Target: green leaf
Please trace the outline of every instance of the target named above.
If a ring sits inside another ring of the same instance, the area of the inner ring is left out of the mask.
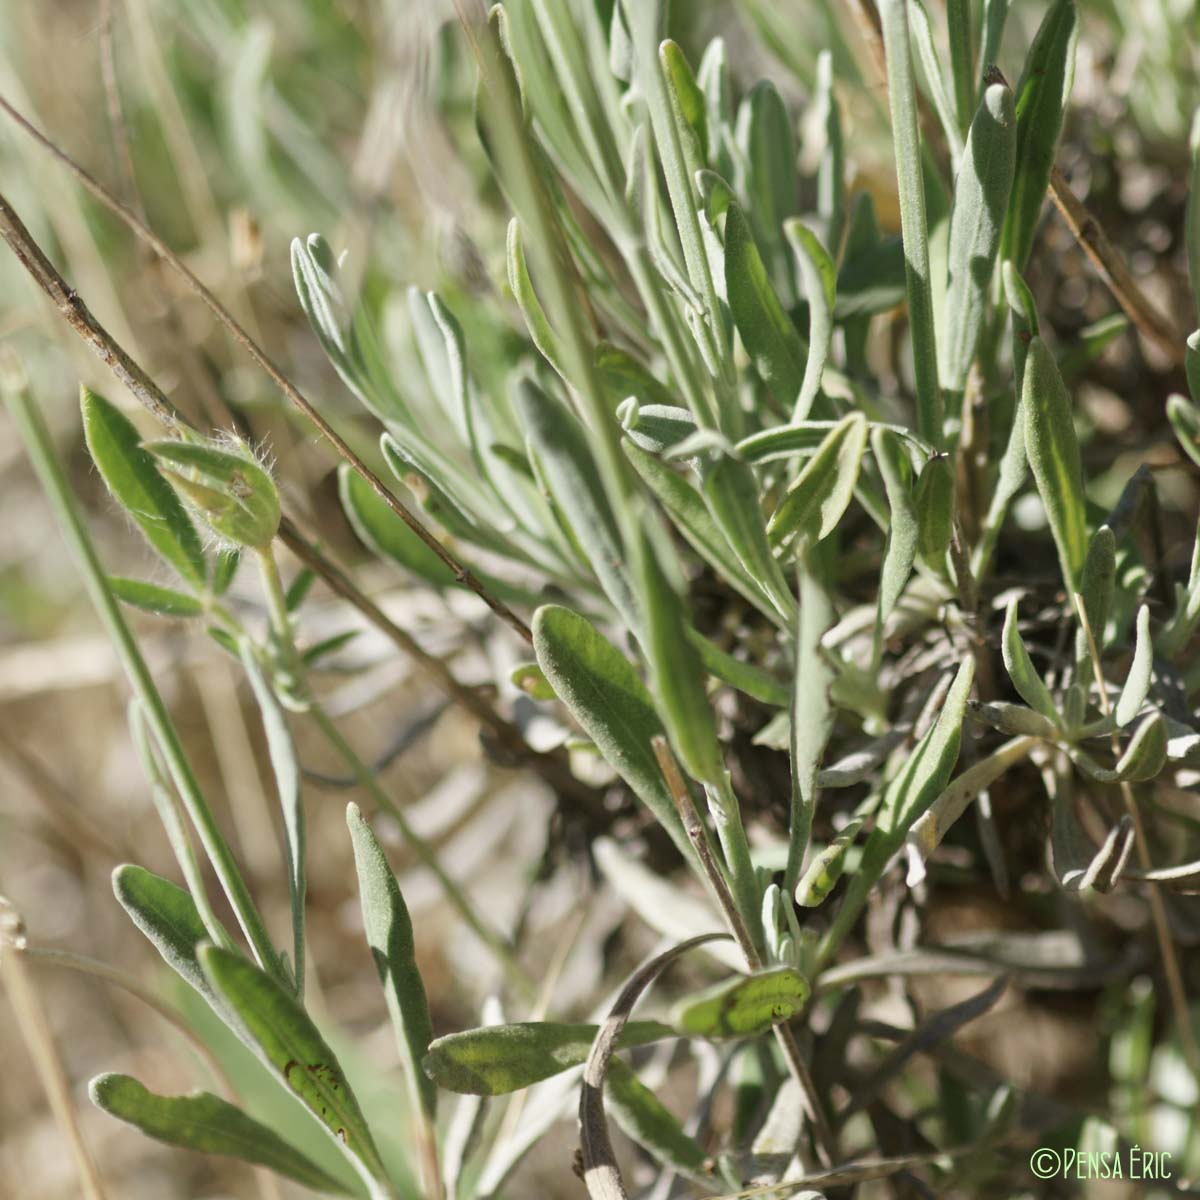
[[[794,889],[808,848],[815,811],[818,771],[836,716],[830,694],[834,673],[821,650],[821,639],[833,623],[833,610],[828,594],[803,561],[798,570],[800,595],[790,710],[789,746],[791,795],[787,858],[784,885],[786,892]]]
[[[883,0],[879,6],[887,68],[889,97],[900,204],[910,338],[912,346],[917,398],[917,428],[922,437],[936,446],[942,445],[944,410],[939,378],[934,318],[932,277],[930,271],[926,204],[916,96],[910,55],[906,0]]]
[[[698,155],[703,159],[708,142],[706,95],[701,90],[683,52],[676,42],[668,39],[660,43],[659,56],[664,75],[671,95],[673,108],[696,138]]]
[[[1039,337],[1030,344],[1024,379],[1023,404],[1025,412],[1025,448],[1057,547],[1064,582],[1070,595],[1079,590],[1088,541],[1086,528],[1082,462],[1073,422],[1071,401],[1052,354]]]
[[[732,203],[727,210],[724,235],[726,296],[737,331],[759,375],[782,407],[789,410],[794,407],[802,389],[807,355],[804,344],[774,291],[745,216],[738,205]]]
[[[348,464],[342,462],[338,469],[338,490],[342,508],[356,534],[373,553],[387,559],[440,588],[454,584],[454,573],[424,542]]]
[[[271,1128],[257,1121],[232,1104],[206,1091],[172,1098],[151,1092],[135,1079],[125,1075],[110,1073],[97,1076],[89,1085],[90,1100],[102,1111],[139,1129],[143,1134],[170,1145],[207,1154],[223,1155],[265,1167],[316,1192],[349,1195],[345,1187],[276,1134]]]
[[[1017,124],[1016,165],[1001,245],[1001,257],[1012,261],[1018,271],[1023,271],[1029,258],[1038,221],[1045,198],[1073,78],[1077,22],[1074,0],[1054,0],[1038,29],[1016,89],[1015,109]]]
[[[261,969],[236,952],[209,945],[199,951],[200,964],[208,984],[218,996],[228,1020],[256,1050],[263,1062],[280,1076],[284,1085],[314,1114],[357,1169],[373,1186],[387,1177],[359,1104],[335,1055],[297,999]]]
[[[858,870],[853,877],[835,917],[820,946],[819,961],[826,964],[856,921],[872,890],[892,857],[901,846],[909,830],[945,788],[958,757],[969,695],[974,678],[974,659],[968,656],[963,661],[948,692],[935,725],[924,737],[886,787],[877,810],[876,824],[865,845]]]
[[[241,562],[241,552],[239,548],[224,548],[218,552],[214,567],[212,589],[214,596],[220,597],[226,593],[234,580]]]
[[[1101,525],[1090,539],[1082,573],[1080,590],[1088,623],[1098,648],[1103,648],[1106,628],[1115,588],[1116,566],[1116,542],[1112,529],[1107,525]]]
[[[160,470],[218,536],[236,545],[263,548],[269,544],[277,532],[281,514],[278,492],[272,476],[245,451],[234,452],[210,443],[187,442],[167,439],[146,443],[146,449],[156,461]]]
[[[963,137],[953,102],[947,89],[938,49],[935,44],[932,25],[925,7],[920,0],[908,0],[908,18],[912,33],[912,40],[915,46],[930,98],[936,111],[950,148],[952,160],[956,163],[963,157]]]
[[[990,292],[1012,180],[1016,139],[1016,123],[1012,94],[1003,83],[988,85],[970,128],[956,184],[950,228],[948,259],[949,280],[946,293],[943,350],[943,383],[954,390],[962,389],[991,308]]]
[[[1200,466],[1200,407],[1178,394],[1172,394],[1167,401],[1166,412],[1172,428],[1181,447],[1193,462]],[[1189,363],[1194,357],[1200,362],[1200,355],[1189,349]],[[1200,391],[1200,381],[1195,388]]]
[[[297,996],[303,997],[305,956],[306,829],[301,782],[301,772],[286,714],[256,657],[253,645],[247,637],[239,639],[240,657],[260,713],[285,833],[285,861],[289,890],[293,936],[292,972]]]
[[[803,421],[807,417],[818,394],[833,332],[833,316],[837,291],[837,269],[829,254],[815,233],[797,219],[789,219],[784,226],[784,232],[791,246],[801,273],[809,309],[809,347],[802,384],[792,415],[793,422]]]
[[[556,699],[556,694],[536,662],[523,662],[514,667],[510,673],[510,682],[533,700],[548,701]]]
[[[561,378],[567,379],[559,341],[542,307],[529,275],[519,221],[514,217],[509,223],[507,237],[507,274],[509,286],[524,318],[530,337],[537,349]]]
[[[1140,710],[1149,692],[1153,669],[1153,643],[1150,632],[1148,607],[1143,605],[1137,613],[1135,653],[1128,674],[1115,707],[1116,727],[1123,727],[1129,724]]]
[[[642,1147],[660,1164],[702,1185],[711,1184],[711,1173],[705,1168],[709,1163],[708,1156],[696,1140],[686,1133],[679,1121],[666,1107],[655,1093],[642,1082],[628,1065],[618,1058],[612,1058],[605,1079],[606,1109],[626,1136]]]
[[[710,640],[689,627],[684,632],[696,649],[702,664],[707,672],[723,682],[766,704],[778,707],[786,707],[789,702],[790,691],[787,685],[769,672],[748,662],[736,658],[722,650]]]
[[[179,497],[158,471],[152,456],[142,445],[142,439],[131,422],[104,398],[84,387],[81,391],[81,407],[84,431],[89,452],[111,494],[136,522],[151,545],[182,577],[197,588],[204,588],[207,577],[207,568],[201,540]]]
[[[300,609],[316,581],[316,574],[309,568],[305,567],[298,572],[287,589],[285,595],[285,608],[288,613],[295,613]]]
[[[314,667],[324,659],[340,650],[360,636],[363,630],[355,629],[349,629],[329,636],[305,648],[301,656],[302,663],[306,667]]]
[[[694,854],[651,747],[652,738],[666,735],[651,697],[630,662],[583,617],[565,608],[547,604],[536,611],[533,621],[534,646],[538,663],[555,692],[610,764],[673,838],[688,862]]]
[[[941,575],[945,572],[945,559],[953,537],[955,506],[955,477],[953,460],[947,455],[937,454],[928,460],[918,478],[914,498],[918,529],[917,552],[925,564]]]
[[[780,242],[779,231],[784,221],[795,213],[798,207],[797,184],[797,151],[792,122],[779,91],[770,80],[760,80],[741,103],[738,114],[736,137],[745,173],[744,186],[740,189],[746,201],[755,239],[771,260],[777,259]]]
[[[521,422],[551,493],[551,498],[579,542],[603,590],[630,630],[637,630],[642,623],[625,565],[624,547],[589,444],[589,436],[579,421],[528,377],[517,385],[515,399]]]
[[[1018,693],[1027,704],[1057,726],[1061,724],[1061,718],[1054,700],[1031,660],[1018,628],[1018,601],[1015,597],[1009,602],[1002,637],[1002,651],[1005,667]]]
[[[845,867],[847,855],[863,823],[857,818],[844,828],[829,845],[814,856],[795,888],[795,902],[804,907],[815,907],[823,903],[839,880]]]
[[[674,525],[697,553],[732,587],[757,608],[777,622],[781,619],[764,589],[741,563],[707,507],[701,494],[678,472],[638,445],[625,441],[623,445],[624,452],[643,481],[663,506]]]
[[[709,1038],[742,1037],[763,1033],[781,1021],[786,1021],[803,1007],[812,991],[807,981],[795,968],[785,966],[754,973],[725,981],[677,1003],[672,1010],[670,1023],[684,1034]]]
[[[716,787],[725,774],[725,766],[712,709],[706,694],[703,669],[695,645],[686,637],[685,599],[671,584],[658,557],[659,547],[644,533],[639,534],[634,559],[644,621],[641,641],[650,667],[652,690],[673,748],[691,777]]]
[[[817,57],[815,108],[814,122],[823,130],[824,142],[817,168],[816,191],[816,208],[823,234],[823,244],[834,254],[841,243],[846,204],[845,157],[841,115],[834,91],[834,71],[833,54],[824,49]]]
[[[1154,711],[1137,728],[1129,744],[1116,766],[1116,778],[1126,782],[1139,782],[1149,780],[1158,775],[1167,761],[1167,748],[1168,736],[1166,723],[1161,713]]]
[[[144,581],[111,575],[107,580],[114,595],[123,602],[144,611],[166,617],[189,618],[203,616],[206,611],[205,604],[194,596]]]
[[[459,1093],[481,1095],[501,1095],[521,1090],[585,1062],[598,1029],[598,1025],[543,1022],[523,1023],[487,1026],[445,1036],[432,1041],[422,1063],[426,1073],[439,1087]],[[618,1043],[623,1049],[677,1036],[673,1028],[654,1021],[636,1021],[627,1023]]]
[[[745,463],[729,454],[719,453],[702,468],[702,492],[710,513],[749,577],[757,581],[770,597],[776,611],[782,620],[791,621],[795,608],[795,600],[788,588],[781,569],[772,552],[760,506],[760,488],[753,470]]]
[[[209,938],[208,931],[189,893],[174,883],[133,864],[124,864],[114,870],[112,880],[115,897],[134,923],[150,941],[166,963],[195,989],[208,998],[214,995],[201,970],[197,954],[197,946]]]
[[[854,493],[868,432],[868,422],[861,413],[852,413],[836,424],[792,484],[768,523],[768,534],[773,544],[782,545],[798,537],[807,544],[814,544],[829,535],[842,517]]]
[[[885,488],[890,518],[880,577],[876,622],[876,660],[881,652],[883,627],[903,592],[911,573],[917,551],[919,528],[911,487],[912,465],[900,439],[889,431],[875,427],[871,432],[871,446]]]
[[[432,1039],[432,1025],[424,984],[417,966],[411,920],[399,888],[379,842],[353,802],[347,806],[346,818],[353,844],[365,935],[384,989],[387,1006],[410,1083],[421,1106],[432,1119],[436,1109],[436,1087],[420,1067]]]

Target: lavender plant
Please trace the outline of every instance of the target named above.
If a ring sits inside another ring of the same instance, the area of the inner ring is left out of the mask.
[[[11,388],[13,413],[131,682],[131,727],[185,886],[127,864],[114,873],[116,898],[162,956],[317,1120],[350,1169],[336,1177],[247,1111],[213,1095],[157,1096],[128,1076],[101,1075],[90,1089],[95,1104],[162,1141],[257,1163],[316,1191],[384,1196],[494,1196],[552,1119],[578,1108],[581,1177],[591,1196],[872,1194],[870,1180],[916,1174],[946,1194],[1011,1194],[1038,1142],[1148,1139],[1200,1170],[1191,1134],[1136,1126],[1117,1100],[1102,1118],[1021,1090],[949,1043],[1013,989],[1109,990],[1151,1036],[1154,999],[1128,983],[1139,970],[1162,978],[1161,1051],[1196,1086],[1195,979],[1176,943],[1195,941],[1196,821],[1176,799],[1194,787],[1200,740],[1194,643],[1200,619],[1200,537],[1183,574],[1139,533],[1159,512],[1153,475],[1132,470],[1115,505],[1096,495],[1088,427],[1070,385],[1112,334],[1056,339],[1027,280],[1048,191],[1079,221],[1055,161],[1067,113],[1080,20],[1073,0],[1052,0],[1011,86],[998,68],[1008,4],[947,3],[945,23],[907,0],[862,5],[879,59],[849,44],[830,4],[815,4],[830,45],[792,55],[771,5],[745,4],[809,93],[804,115],[767,79],[748,85],[718,38],[693,63],[669,33],[664,0],[504,0],[483,21],[464,16],[461,49],[476,79],[474,124],[508,220],[503,294],[458,316],[452,299],[411,288],[405,312],[417,372],[400,370],[336,248],[319,232],[292,243],[295,294],[337,377],[364,409],[380,448],[360,458],[339,438],[338,500],[363,547],[413,581],[479,593],[498,616],[494,636],[524,642],[524,660],[501,685],[556,723],[576,782],[606,776],[645,821],[638,842],[596,841],[595,862],[666,947],[582,1020],[540,1019],[522,949],[454,879],[324,708],[310,670],[342,640],[305,643],[306,572],[285,584],[275,548],[288,527],[273,469],[244,440],[200,434],[143,378],[170,427],[148,442],[114,405],[85,388],[81,407],[89,451],[110,492],[176,578],[173,586],[109,576],[98,559],[33,400]],[[357,781],[368,812],[347,808],[365,931],[403,1063],[412,1171],[395,1179],[338,1059],[305,1003],[305,810],[292,722],[303,713]],[[286,835],[291,928],[282,938],[258,912],[120,605],[200,624],[242,666],[262,719]],[[369,817],[386,811],[504,974],[504,1019],[436,1037],[406,905]],[[855,186],[842,102],[885,78],[900,233],[884,234],[872,191]],[[969,876],[1017,908],[1031,883],[1040,932],[928,935],[923,920],[938,892]],[[945,973],[994,981],[903,1029],[859,1016],[865,987]],[[1191,385],[1164,413],[1189,461],[1200,463],[1200,349],[1174,333],[1167,341]],[[659,1066],[699,1068],[694,1108],[678,1114],[639,1073],[651,1045]],[[1134,962],[1103,948],[1110,894],[1151,933]],[[225,599],[235,571],[256,567],[269,620],[262,629]],[[1110,268],[1115,301],[1141,330],[1149,300]],[[657,977],[685,954],[709,985],[689,993]],[[1030,863],[1008,821],[1045,831],[1045,862]],[[530,1105],[504,1122],[484,1100],[527,1089]],[[205,888],[207,862],[238,925],[227,929]],[[530,754],[533,766],[561,786],[564,755]],[[650,987],[672,998],[652,1019],[632,1015]],[[904,333],[890,367],[879,349],[892,330]],[[616,1154],[610,1121],[637,1149]]]

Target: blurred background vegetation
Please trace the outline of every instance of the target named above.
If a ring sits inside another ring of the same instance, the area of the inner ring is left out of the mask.
[[[474,69],[450,0],[9,0],[0,7],[0,94],[147,219],[367,459],[375,460],[373,427],[333,374],[294,297],[288,258],[290,239],[318,230],[347,258],[403,391],[417,375],[404,289],[436,288],[467,330],[476,372],[506,373],[525,347],[504,272],[505,208],[477,143],[472,109]],[[0,416],[0,889],[24,915],[32,944],[108,961],[154,987],[168,987],[161,965],[113,901],[108,876],[121,860],[171,874],[170,857],[125,730],[125,687],[15,439]],[[340,514],[333,457],[190,293],[9,118],[0,116],[0,189],[87,304],[183,409],[204,427],[226,426],[232,409],[283,463],[288,503],[390,614],[469,682],[502,677],[480,604],[406,581],[366,556]],[[472,722],[448,705],[379,634],[366,629],[326,666],[329,703],[362,747],[386,761],[386,783],[491,912],[519,914],[558,980],[554,1008],[566,1016],[652,943],[596,875],[543,785],[482,751]],[[1191,117],[1199,102],[1197,8],[1190,0],[1086,0],[1072,110],[1058,161],[1155,302],[1192,325],[1182,231]],[[100,1069],[127,1070],[161,1091],[183,1091],[210,1078],[187,1042],[131,997],[94,978],[47,964],[35,981],[67,1066],[85,1136],[115,1196],[254,1196],[264,1184],[243,1168],[159,1148],[89,1108],[83,1084]],[[677,0],[672,31],[694,63],[711,35],[725,35],[741,83],[772,76],[803,128],[818,49],[834,50],[855,186],[872,190],[884,224],[898,226],[884,98],[849,4],[834,0]],[[205,636],[147,617],[138,622],[159,681],[190,742],[266,915],[284,918],[288,903],[279,832],[257,732],[235,668]],[[4,250],[0,255],[0,340],[18,352],[68,459],[109,567],[144,574],[146,555],[86,461],[76,402],[79,381],[133,406]],[[369,956],[356,935],[358,915],[338,781],[317,781],[322,799],[310,804],[310,937],[318,970],[309,994],[345,1031],[344,1063],[387,1062],[394,1053]],[[1166,394],[1184,387],[1176,370],[1127,329],[1088,367],[1076,393],[1118,492],[1134,457],[1155,466],[1171,507],[1194,529],[1195,479],[1177,468],[1162,418]],[[990,1047],[1020,1082],[1079,1098],[1097,1061],[1126,1044],[1140,992],[1082,1010],[1031,1009],[1015,1043]],[[11,1022],[0,1023],[0,1194],[47,1197],[77,1195],[74,1170]],[[401,875],[439,1033],[471,1021],[492,980],[484,956],[444,909],[433,883],[414,867]],[[1048,212],[1029,274],[1045,321],[1070,338],[1117,307],[1059,217]],[[576,1195],[567,1126],[521,1166],[510,1195]],[[1044,5],[1013,0],[1001,68],[1014,80]],[[362,625],[318,587],[305,619],[312,639]],[[961,929],[1002,919],[966,903],[939,918]],[[247,1088],[235,1049],[219,1042],[227,1069]],[[886,316],[874,328],[881,347],[893,336]],[[360,1095],[380,1073],[358,1073]]]

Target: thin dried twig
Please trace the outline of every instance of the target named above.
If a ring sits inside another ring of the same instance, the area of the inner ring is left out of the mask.
[[[26,940],[24,924],[18,912],[6,899],[0,896],[0,976],[9,999],[17,1026],[33,1060],[53,1112],[68,1143],[79,1174],[82,1192],[90,1200],[105,1200],[105,1189],[78,1125],[69,1082],[43,1008],[25,966]]]
[[[1185,339],[1169,319],[1158,311],[1141,290],[1129,269],[1097,220],[1074,193],[1061,170],[1056,165],[1052,170],[1048,193],[1062,217],[1120,306],[1141,334],[1164,354],[1172,364],[1178,366],[1183,364]]]
[[[65,167],[81,185],[158,255],[186,284],[296,408],[312,422],[338,453],[389,507],[455,575],[455,580],[470,589],[526,642],[532,642],[532,634],[527,624],[494,594],[435,537],[360,458],[314,406],[288,378],[214,294],[168,245],[103,185],[30,122],[4,98],[0,96],[0,109]],[[5,240],[13,244],[8,235],[6,219]],[[16,216],[5,204],[6,215]]]

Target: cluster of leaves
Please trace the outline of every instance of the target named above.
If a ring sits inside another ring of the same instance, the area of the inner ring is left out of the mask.
[[[319,234],[292,245],[298,299],[339,378],[382,427],[380,458],[460,566],[452,569],[349,464],[340,468],[340,504],[372,552],[440,589],[472,581],[502,607],[531,608],[532,655],[511,682],[560,718],[579,755],[599,756],[665,832],[714,903],[700,910],[683,883],[650,876],[626,846],[596,846],[605,873],[660,932],[708,934],[723,916],[737,946],[704,941],[705,951],[742,972],[676,1004],[665,1021],[628,1021],[631,1007],[667,959],[635,975],[603,1024],[498,1021],[435,1040],[404,901],[372,831],[353,805],[349,814],[366,930],[406,1066],[424,1194],[493,1195],[527,1144],[559,1113],[582,1066],[583,1176],[597,1198],[627,1194],[607,1143],[606,1111],[663,1171],[713,1187],[796,1180],[887,1143],[886,1086],[1000,999],[1003,983],[935,1015],[866,1072],[848,1065],[861,977],[946,970],[1072,982],[1095,974],[1095,962],[1052,963],[1041,944],[899,946],[876,958],[839,962],[872,899],[895,893],[893,866],[906,857],[910,889],[937,868],[939,846],[974,802],[981,856],[1002,893],[1009,878],[989,793],[1031,762],[1047,784],[1052,875],[1063,893],[1106,893],[1124,884],[1189,893],[1200,885],[1186,821],[1148,835],[1138,814],[1153,782],[1187,775],[1200,753],[1192,647],[1200,620],[1200,538],[1181,582],[1146,554],[1136,526],[1153,504],[1153,479],[1139,471],[1111,512],[1090,500],[1069,380],[1113,331],[1055,350],[1025,279],[1064,121],[1078,32],[1073,0],[1050,3],[1014,89],[995,70],[1008,4],[988,3],[976,38],[968,2],[947,3],[946,47],[919,0],[881,0],[879,14],[901,221],[899,237],[881,233],[870,191],[852,191],[835,71],[844,43],[813,63],[811,175],[799,176],[795,116],[769,80],[739,95],[723,41],[713,40],[694,69],[666,32],[663,0],[507,0],[476,30],[479,136],[508,205],[507,282],[528,339],[512,372],[476,368],[469,332],[437,293],[409,292],[408,315],[423,378],[401,385],[366,312],[347,299],[336,254]],[[184,436],[146,444],[111,404],[85,392],[87,444],[111,491],[180,579],[177,589],[90,573],[135,685],[134,731],[188,890],[129,865],[115,874],[117,898],[168,961],[319,1120],[372,1196],[395,1191],[345,1074],[303,1004],[305,827],[288,712],[310,713],[380,807],[389,803],[321,709],[306,671],[342,639],[300,650],[293,625],[310,577],[283,588],[271,546],[281,516],[272,475],[243,447]],[[291,958],[273,945],[112,598],[171,617],[198,619],[244,666],[263,716],[288,836],[293,921]],[[103,1076],[92,1087],[97,1104],[165,1141],[256,1161],[321,1191],[344,1186],[247,1114],[215,1096],[157,1097],[127,1077]],[[737,1080],[738,1116],[715,1154],[709,1115],[680,1121],[614,1052],[671,1039],[739,1040],[721,1060]],[[996,1148],[1032,1107],[979,1076],[944,1080],[921,1139]],[[717,691],[757,722],[754,754],[787,757],[791,782],[787,828],[774,845],[752,845],[746,826],[771,804],[732,782],[738,754]],[[470,1153],[483,1105],[466,1106],[453,1138],[438,1134],[438,1089],[486,1097],[544,1084],[544,1103],[488,1158]],[[264,638],[221,602],[243,554],[258,559],[272,620]],[[1200,466],[1200,333],[1186,344],[1191,398],[1173,396],[1166,411],[1184,452]],[[253,952],[246,956],[211,911],[186,829],[192,823]],[[910,351],[899,381],[878,372],[872,331],[903,303]],[[511,949],[441,873],[452,902],[511,970]],[[722,598],[722,621],[700,621],[688,593],[700,576]],[[989,1153],[963,1168],[980,1188],[1004,1166]],[[1021,561],[1027,587],[1003,586],[1003,562]],[[1045,520],[1032,531],[1013,516],[1032,499]],[[437,860],[391,808],[422,858]],[[220,543],[207,554],[196,518]],[[856,1183],[852,1165],[827,1183]]]

